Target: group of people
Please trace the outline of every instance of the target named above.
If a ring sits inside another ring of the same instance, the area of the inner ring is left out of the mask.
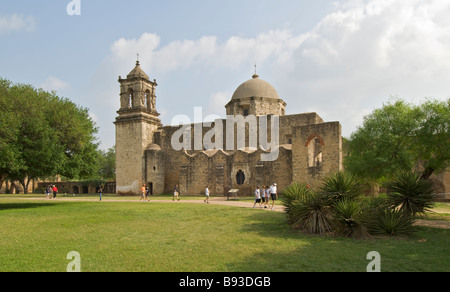
[[[142,195],[140,199],[140,201],[145,200],[149,201],[149,197],[150,193],[148,186],[147,189],[144,183],[141,188],[141,191]],[[172,201],[176,201],[174,200],[180,201],[180,193],[178,185],[175,185],[174,188],[173,194]],[[204,201],[205,203],[209,203],[209,189],[207,185],[205,188],[205,192],[206,198]]]
[[[53,199],[51,198],[55,199],[57,195],[58,191],[57,187],[54,185],[48,185],[46,188],[46,199]]]
[[[269,205],[269,199],[272,199],[272,203],[271,210],[274,210],[275,206],[275,201],[276,201],[278,197],[277,185],[278,184],[274,183],[270,186],[267,185],[260,188],[258,185],[255,190],[255,201],[253,207],[254,209],[257,203],[260,207],[261,209],[264,206],[266,209]]]
[[[270,186],[266,185],[261,187],[257,186],[255,190],[255,201],[253,207],[254,209],[258,202],[261,209],[264,206],[266,209],[269,205],[269,200],[272,199],[271,209],[274,210],[275,202],[278,198],[277,185],[278,184],[274,183]],[[149,201],[150,192],[148,186],[147,189],[144,183],[141,188],[142,195],[139,201],[145,200]],[[173,197],[172,200],[175,201],[175,200],[180,201],[180,193],[178,185],[175,185],[173,193]],[[209,204],[210,194],[209,187],[207,184],[205,187],[205,193],[206,199],[205,197],[204,202]]]
[[[178,202],[180,199],[180,194],[179,190],[178,185],[175,185],[173,199],[171,200],[175,201],[175,198]],[[207,184],[205,188],[205,193],[206,197],[204,201],[204,203],[208,203],[209,205],[209,188]]]
[[[143,184],[141,188],[141,191],[142,195],[139,201],[145,200],[150,201],[149,198],[150,192],[149,188],[144,185],[146,184]]]

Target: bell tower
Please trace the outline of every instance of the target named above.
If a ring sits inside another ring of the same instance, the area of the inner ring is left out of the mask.
[[[128,74],[126,79],[122,79],[119,75],[120,91],[120,109],[117,111],[118,115],[115,120],[116,132],[116,191],[118,195],[140,195],[140,188],[145,181],[144,172],[144,152],[148,145],[152,143],[154,132],[162,125],[160,119],[158,118],[160,114],[156,111],[156,97],[155,90],[157,85],[156,80],[150,81],[149,77],[141,68],[138,60],[134,69]]]

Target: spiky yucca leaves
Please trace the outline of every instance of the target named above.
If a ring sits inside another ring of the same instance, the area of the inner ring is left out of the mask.
[[[323,185],[321,186],[321,190],[328,199],[330,204],[337,202],[345,198],[350,199],[354,199],[361,194],[361,186],[360,182],[356,176],[348,173],[342,172],[338,172],[328,177],[323,180]]]
[[[366,207],[362,201],[345,198],[335,203],[334,207],[336,231],[340,234],[346,237],[363,238],[370,237],[363,218],[364,212],[366,209]]]
[[[432,184],[430,181],[421,179],[419,174],[409,172],[400,173],[393,181],[384,184],[388,191],[388,202],[391,204],[392,208],[397,208],[404,212],[406,215],[413,216],[417,214],[423,214],[431,210],[433,206],[432,205],[435,195],[432,189]]]
[[[387,209],[379,211],[376,216],[370,225],[370,232],[375,235],[380,235],[403,236],[407,236],[412,234],[412,227],[414,220],[412,216],[407,215],[403,210],[397,209]]]
[[[332,232],[332,224],[333,216],[331,212],[331,208],[327,206],[325,198],[321,195],[311,191],[307,192],[304,200],[297,200],[291,204],[290,208],[291,208],[288,218],[292,227],[300,229],[312,234],[323,234]]]
[[[289,215],[292,210],[293,206],[294,205],[299,201],[304,201],[306,197],[306,195],[309,190],[309,188],[304,184],[297,183],[293,183],[283,190],[282,195],[282,203],[285,207],[285,210],[289,217]]]

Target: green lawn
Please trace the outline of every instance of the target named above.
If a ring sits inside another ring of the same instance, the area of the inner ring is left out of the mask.
[[[355,240],[336,237],[313,236],[290,230],[283,213],[245,208],[202,204],[171,204],[159,202],[92,202],[32,200],[13,199],[0,196],[0,271],[65,271],[70,261],[65,258],[70,251],[78,251],[81,257],[81,270],[85,272],[114,271],[232,272],[315,271],[365,271],[369,262],[366,258],[368,252],[376,251],[381,254],[381,271],[450,271],[450,234],[449,230],[420,227],[416,227],[416,236],[409,238],[380,238],[368,240]]]

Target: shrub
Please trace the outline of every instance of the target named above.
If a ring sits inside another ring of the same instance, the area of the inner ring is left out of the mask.
[[[288,215],[289,216],[292,211],[294,205],[298,203],[300,201],[304,201],[309,190],[309,188],[304,184],[297,183],[293,183],[283,190],[282,196],[282,200],[284,207],[285,205],[285,210]]]
[[[362,190],[361,185],[359,181],[356,176],[348,173],[342,172],[338,172],[328,177],[323,180],[323,185],[321,186],[321,190],[328,199],[331,204],[344,199],[354,199],[360,195]]]
[[[366,225],[363,219],[363,215],[365,210],[365,206],[363,201],[358,201],[345,198],[337,202],[336,202],[334,206],[336,231],[340,234],[346,237],[363,238],[370,236],[367,230]]]
[[[370,225],[370,233],[377,235],[398,235],[396,236],[411,235],[412,233],[412,226],[414,221],[412,217],[407,214],[402,210],[398,209],[386,209],[380,211],[374,219]]]
[[[432,189],[432,183],[428,180],[424,180],[420,178],[420,175],[410,172],[405,172],[400,174],[392,181],[384,184],[388,191],[388,202],[392,208],[398,208],[403,211],[406,215],[413,216],[417,214],[423,214],[426,212],[431,210],[433,201],[435,196]]]
[[[290,205],[290,211],[288,214],[288,220],[292,227],[301,229],[312,234],[322,234],[332,232],[332,221],[333,217],[331,212],[331,208],[327,206],[326,201],[323,196],[314,192],[307,192],[304,199],[293,201]]]

